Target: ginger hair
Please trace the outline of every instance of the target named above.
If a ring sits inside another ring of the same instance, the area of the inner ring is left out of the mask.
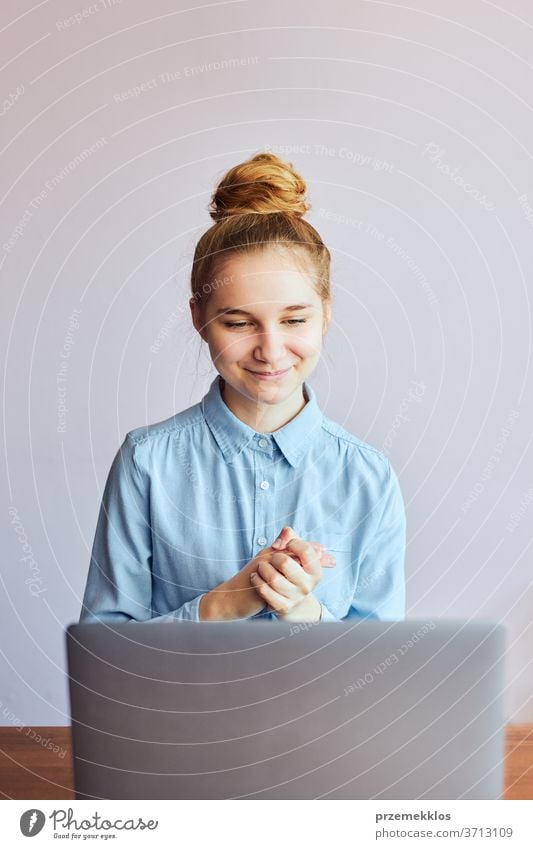
[[[259,153],[228,170],[216,187],[209,205],[209,212],[215,223],[202,235],[196,246],[191,273],[191,300],[198,301],[203,316],[210,294],[222,278],[225,260],[238,254],[247,254],[271,249],[288,250],[312,277],[317,292],[323,301],[330,301],[330,254],[316,229],[303,217],[311,207],[306,198],[306,183],[290,164],[271,153]]]

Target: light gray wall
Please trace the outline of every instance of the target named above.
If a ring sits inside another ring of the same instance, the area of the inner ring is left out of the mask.
[[[245,0],[206,4],[126,0],[97,4],[9,2],[2,3],[1,238],[4,459],[7,472],[2,490],[1,723],[68,724],[63,628],[78,617],[101,494],[111,460],[128,429],[167,417],[201,399],[215,373],[191,326],[187,306],[189,269],[195,242],[210,223],[206,209],[215,181],[233,164],[269,146],[292,161],[309,182],[311,218],[332,250],[335,309],[323,358],[312,379],[325,413],[388,454],[401,479],[408,515],[408,616],[497,619],[509,626],[510,652],[507,715],[512,721],[533,721],[531,544],[533,512],[530,279],[533,216],[532,9],[526,2],[436,2],[411,4],[333,0],[323,3]],[[66,16],[86,13],[67,27]]]

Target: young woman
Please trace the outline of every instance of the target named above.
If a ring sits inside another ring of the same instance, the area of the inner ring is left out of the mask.
[[[405,512],[398,481],[387,457],[322,414],[308,378],[318,363],[331,312],[330,255],[318,232],[306,220],[305,183],[289,164],[266,152],[233,167],[217,186],[209,209],[215,224],[198,240],[192,268],[190,305],[194,327],[208,346],[217,375],[202,401],[164,421],[130,431],[115,456],[103,494],[80,621],[281,619],[298,622],[336,621],[357,618],[400,619],[405,615],[404,561],[405,547]]]

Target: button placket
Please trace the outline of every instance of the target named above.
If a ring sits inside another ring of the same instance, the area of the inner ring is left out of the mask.
[[[264,533],[268,523],[268,515],[272,512],[271,507],[271,482],[267,479],[270,474],[271,465],[270,464],[267,471],[266,464],[263,460],[264,452],[255,452],[255,482],[256,486],[255,499],[255,521],[254,530],[255,542],[254,549],[266,547],[268,540]],[[268,440],[261,438],[257,444],[262,447],[263,441],[268,448]],[[269,458],[265,458],[265,462]]]

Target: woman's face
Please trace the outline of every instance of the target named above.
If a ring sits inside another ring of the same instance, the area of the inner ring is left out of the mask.
[[[283,403],[297,390],[314,369],[320,357],[323,337],[330,317],[329,303],[324,303],[316,291],[311,272],[307,273],[292,252],[282,248],[266,250],[251,254],[230,256],[218,270],[202,323],[198,306],[193,298],[190,302],[195,326],[209,346],[214,365],[224,380],[236,391],[250,400],[273,404]]]

